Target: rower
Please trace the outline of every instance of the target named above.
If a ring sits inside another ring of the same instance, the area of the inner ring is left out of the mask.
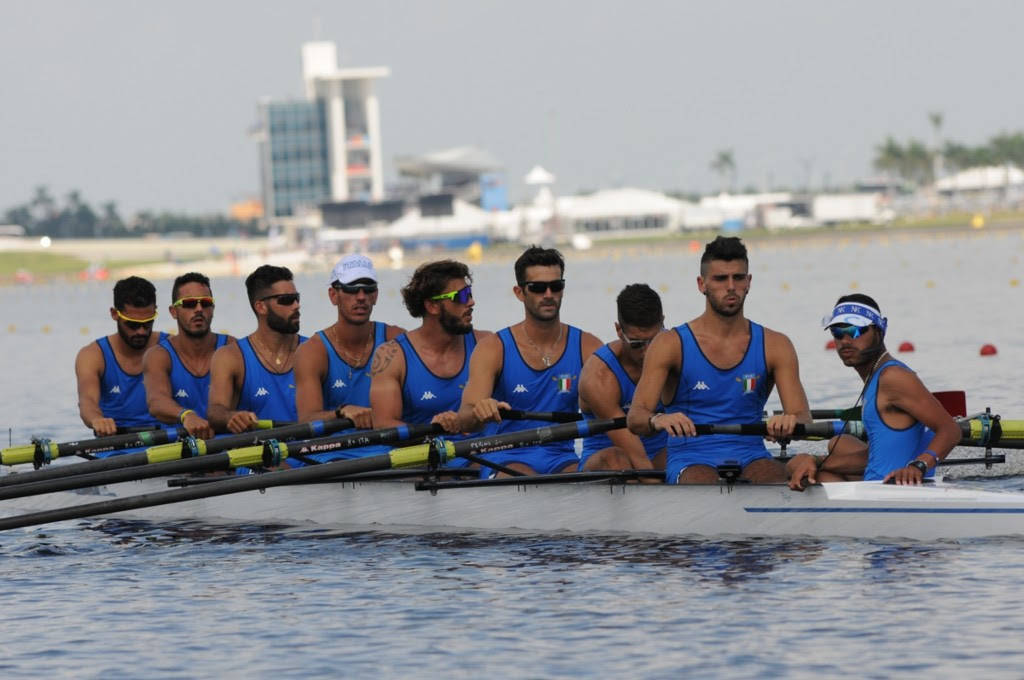
[[[802,454],[791,459],[787,465],[790,487],[801,491],[807,483],[864,479],[915,485],[934,473],[934,468],[961,440],[961,430],[946,410],[907,365],[891,357],[884,344],[887,322],[874,299],[861,293],[841,296],[823,324],[835,338],[837,354],[844,364],[855,369],[864,383],[858,402],[863,401],[863,423],[868,439],[867,443],[845,433],[829,440],[827,456],[819,457]]]
[[[299,334],[300,296],[294,284],[292,272],[286,267],[261,265],[247,277],[245,283],[250,305],[257,319],[257,330],[237,342],[224,345],[213,354],[210,372],[208,419],[215,430],[239,433],[253,428],[261,418],[283,422],[296,420],[294,366],[296,350],[307,339]]]
[[[405,331],[399,327],[370,319],[379,294],[378,278],[372,261],[363,254],[349,254],[339,260],[333,269],[327,292],[331,304],[337,308],[337,322],[315,334],[307,345],[299,351],[296,361],[296,403],[300,422],[348,417],[359,428],[367,429],[374,426],[369,406],[370,378],[369,374],[370,362],[376,348]]]
[[[499,409],[554,411],[579,411],[578,381],[583,364],[602,343],[595,336],[560,321],[560,310],[565,287],[564,260],[557,250],[531,246],[517,260],[514,267],[516,282],[512,292],[523,305],[525,316],[523,321],[481,339],[471,357],[469,381],[464,391],[459,412],[461,431],[476,432],[490,422],[498,423],[497,433],[508,432],[543,426],[542,422],[529,420],[503,421]],[[572,440],[537,446],[521,448],[486,455],[488,459],[524,474],[544,474],[575,471],[579,461]],[[490,468],[483,468],[483,474],[491,474]]]
[[[660,296],[645,283],[628,284],[617,296],[617,320],[615,329],[618,339],[599,347],[584,365],[579,382],[580,408],[587,419],[605,419],[625,416],[630,407],[648,347],[655,337],[664,330],[664,318]],[[664,469],[667,434],[664,430],[641,438],[625,428],[584,439],[579,471],[643,469]],[[658,482],[651,478],[644,478],[644,482]]]
[[[695,423],[752,422],[760,420],[769,394],[777,386],[784,413],[770,417],[766,424],[769,436],[776,439],[791,436],[797,423],[811,421],[806,395],[800,381],[797,356],[789,337],[750,321],[744,315],[744,304],[752,280],[746,248],[738,237],[719,237],[705,246],[696,287],[705,297],[705,311],[697,318],[655,338],[647,352],[628,418],[629,430],[642,437],[658,431],[668,431],[666,478],[667,483],[719,483],[717,467],[735,459],[741,465],[743,479],[760,483],[786,481],[785,468],[771,456],[762,441],[743,435],[696,436]],[[664,413],[659,413],[659,403],[666,404]]]
[[[190,272],[177,277],[173,284],[169,313],[178,325],[178,334],[165,338],[147,351],[143,359],[144,379],[148,407],[152,416],[163,423],[181,424],[194,437],[205,439],[214,437],[214,431],[206,419],[212,357],[216,349],[236,341],[231,335],[210,333],[214,310],[214,301],[208,277],[200,273]]]
[[[470,357],[479,341],[494,333],[473,329],[472,320],[475,303],[471,288],[472,278],[466,265],[451,259],[421,264],[401,292],[404,304],[412,317],[423,319],[419,327],[398,336],[376,350],[370,374],[372,379],[370,397],[375,427],[394,427],[409,423],[438,423],[456,439],[461,438],[458,411],[469,373]],[[447,463],[447,467],[466,465],[462,458]]]
[[[158,422],[148,411],[143,380],[143,357],[146,351],[167,336],[163,332],[153,335],[153,325],[157,316],[155,287],[148,281],[135,275],[116,282],[113,293],[113,305],[108,312],[116,324],[116,333],[98,339],[82,348],[76,357],[75,370],[77,379],[79,414],[85,425],[93,430],[98,437],[116,434],[118,427],[157,428]]]

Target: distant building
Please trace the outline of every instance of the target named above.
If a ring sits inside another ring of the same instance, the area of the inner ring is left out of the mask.
[[[312,42],[302,45],[302,57],[305,100],[265,100],[260,103],[258,137],[261,144],[262,197],[266,216],[270,218],[292,216],[307,212],[324,202],[380,201],[384,194],[379,103],[373,89],[375,80],[390,75],[387,67],[338,68],[336,45],[331,42]]]

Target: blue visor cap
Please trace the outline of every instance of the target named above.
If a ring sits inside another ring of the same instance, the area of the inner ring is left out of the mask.
[[[853,325],[859,327],[874,325],[878,327],[884,336],[887,326],[887,319],[881,315],[877,309],[865,304],[853,302],[845,302],[835,306],[831,313],[822,319],[823,328],[828,328],[834,325]]]

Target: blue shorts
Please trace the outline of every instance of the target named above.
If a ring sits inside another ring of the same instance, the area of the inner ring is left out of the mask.
[[[773,458],[772,454],[766,450],[754,451],[720,452],[716,454],[711,452],[693,452],[686,455],[678,455],[673,456],[671,451],[667,454],[666,467],[666,484],[676,484],[681,473],[691,466],[696,465],[705,465],[714,469],[728,461],[735,461],[744,469],[751,463],[757,460]]]
[[[554,450],[541,446],[511,449],[506,451],[484,454],[481,457],[499,464],[520,463],[528,466],[539,474],[548,474],[559,473],[570,464],[574,467],[571,471],[575,471],[575,466],[580,462],[574,451]],[[481,478],[487,478],[493,475],[496,471],[491,468],[481,467]]]

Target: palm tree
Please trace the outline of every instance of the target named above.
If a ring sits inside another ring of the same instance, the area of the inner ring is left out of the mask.
[[[935,179],[941,178],[944,173],[944,160],[942,154],[942,148],[941,131],[944,120],[942,112],[928,112],[928,118],[933,130],[933,142],[932,146],[933,152],[933,165],[932,174]]]
[[[725,182],[726,178],[729,178],[729,188],[734,187],[736,178],[736,166],[734,156],[732,149],[724,149],[718,151],[710,166],[715,173],[720,175],[722,182],[722,191],[724,194]]]

